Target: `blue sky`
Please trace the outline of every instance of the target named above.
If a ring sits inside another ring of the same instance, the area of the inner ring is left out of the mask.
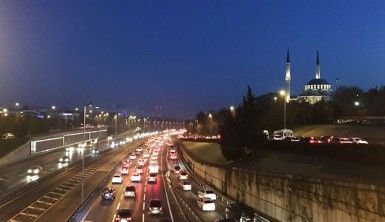
[[[379,1],[181,1],[24,1],[2,0],[0,6],[0,104],[18,102],[45,105],[51,104],[74,105],[92,102],[103,106],[121,104],[136,112],[151,114],[156,106],[162,106],[161,112],[164,116],[186,117],[199,110],[208,110],[239,103],[248,83],[257,95],[280,90],[283,86],[284,67],[286,48],[290,48],[292,63],[292,88],[295,94],[301,94],[304,83],[314,77],[316,49],[320,49],[321,77],[332,83],[339,77],[341,84],[359,86],[365,89],[385,83],[385,1]]]

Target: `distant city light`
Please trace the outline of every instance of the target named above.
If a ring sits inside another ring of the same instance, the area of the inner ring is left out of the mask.
[[[15,105],[16,107],[20,106],[19,102],[16,102]]]
[[[279,93],[281,96],[285,96],[286,93],[285,90],[280,90]]]
[[[76,106],[75,111],[79,111],[79,107],[78,109]]]
[[[47,118],[50,119],[52,117],[49,115],[47,115]]]
[[[56,109],[56,106],[53,105],[52,107],[51,105],[51,109],[54,110]]]
[[[9,112],[8,111],[7,107],[6,109],[5,107],[2,111],[5,113]]]
[[[359,101],[355,101],[354,104],[355,106],[359,106],[360,104],[360,102]]]

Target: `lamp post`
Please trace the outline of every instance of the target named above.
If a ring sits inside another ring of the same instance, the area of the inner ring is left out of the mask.
[[[209,118],[209,133],[211,137],[212,135],[212,119],[213,117],[211,113],[210,112],[208,116]]]
[[[234,106],[230,106],[230,111],[232,116],[234,117],[235,115],[235,107]]]
[[[84,164],[85,166],[84,161],[84,152],[82,152],[82,176],[81,193],[81,203],[83,203],[84,197]],[[84,106],[83,117],[83,144],[85,144],[85,139],[86,141],[85,137],[86,123],[86,107],[88,106]]]
[[[280,90],[279,94],[285,99],[283,99],[284,103],[284,122],[283,125],[285,130],[286,128],[286,94],[285,90]]]

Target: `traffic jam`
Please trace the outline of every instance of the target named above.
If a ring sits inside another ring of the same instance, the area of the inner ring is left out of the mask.
[[[217,204],[217,196],[213,190],[207,187],[203,188],[197,183],[196,179],[192,180],[188,170],[179,157],[172,140],[169,135],[150,137],[145,143],[135,147],[117,167],[115,172],[107,186],[103,189],[100,199],[94,203],[87,215],[83,221],[157,221],[181,221],[174,218],[171,211],[176,211],[170,205],[169,200],[170,196],[165,189],[167,183],[177,195],[182,195],[185,200],[190,203],[193,210],[198,211],[200,219],[204,221],[219,221],[225,218],[226,205],[222,203]]]

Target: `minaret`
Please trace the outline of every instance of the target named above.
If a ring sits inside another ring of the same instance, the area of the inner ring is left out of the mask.
[[[315,77],[316,79],[320,79],[320,65],[319,56],[319,52],[317,49],[316,67],[316,72]]]
[[[287,52],[286,67],[285,76],[286,90],[285,88],[286,92],[285,90],[286,98],[286,102],[288,103],[290,100],[290,83],[291,79],[290,66],[290,59],[289,50],[288,48]]]

